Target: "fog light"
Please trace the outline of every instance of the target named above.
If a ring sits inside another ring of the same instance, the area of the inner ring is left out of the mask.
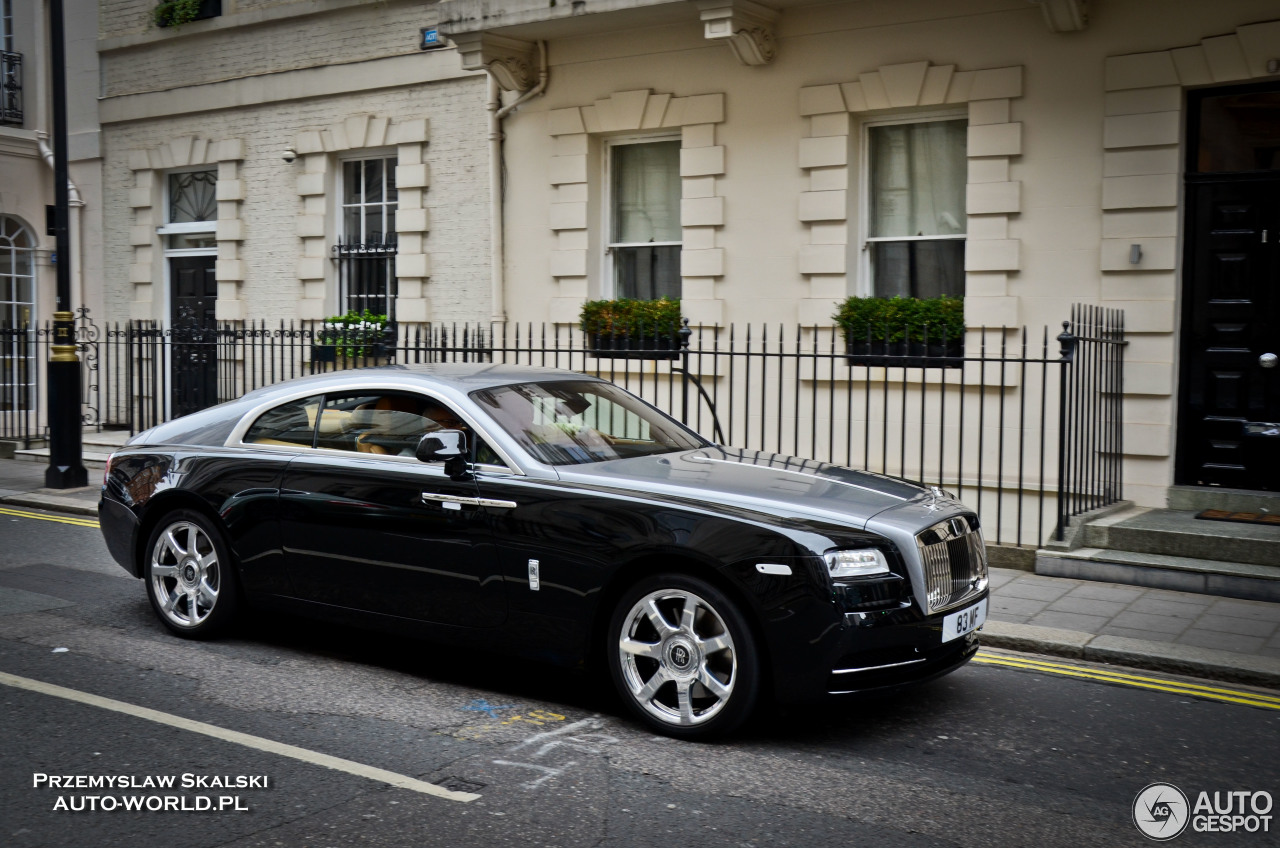
[[[841,550],[827,552],[824,556],[831,577],[837,579],[863,577],[889,573],[888,563],[882,552],[875,549],[863,549],[861,550]]]

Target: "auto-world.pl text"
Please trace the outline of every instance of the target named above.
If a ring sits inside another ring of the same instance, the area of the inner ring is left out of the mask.
[[[268,789],[271,785],[268,775],[206,775],[187,773],[176,775],[70,775],[34,773],[32,786],[38,789],[62,790],[53,803],[52,810],[76,812],[86,811],[211,812],[248,812],[250,807],[241,795],[199,794],[203,791]],[[152,790],[138,794],[69,794],[66,790]],[[183,794],[174,794],[174,790],[180,790]]]

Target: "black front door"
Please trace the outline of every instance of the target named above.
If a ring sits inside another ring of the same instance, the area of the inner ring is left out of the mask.
[[[1258,177],[1188,184],[1190,232],[1182,330],[1180,418],[1178,444],[1178,483],[1269,491],[1280,490],[1280,364],[1276,360],[1280,355],[1280,175],[1273,178]]]
[[[196,256],[170,258],[172,351],[171,358],[172,380],[171,416],[176,417],[201,410],[217,403],[217,345],[215,309],[217,294],[215,274],[215,256]]]
[[[1186,166],[1186,249],[1183,278],[1176,480],[1179,484],[1280,491],[1280,314],[1280,86],[1270,83],[1193,91],[1188,96],[1188,156]]]

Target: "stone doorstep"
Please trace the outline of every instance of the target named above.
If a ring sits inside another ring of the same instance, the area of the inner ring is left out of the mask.
[[[1194,512],[1176,510],[1136,509],[1096,521],[1085,527],[1083,543],[1086,547],[1173,557],[1269,565],[1280,564],[1280,527],[1197,519]]]
[[[1045,654],[1089,661],[1272,688],[1280,687],[1280,659],[1270,657],[1172,644],[990,620],[983,625],[979,635],[980,642],[984,647]]]
[[[1045,576],[1114,583],[1160,589],[1280,603],[1280,566],[1209,560],[1185,557],[1093,548],[1081,548],[1070,552],[1042,550],[1037,552],[1035,573]]]
[[[1183,486],[1172,486],[1168,493],[1168,509],[1198,512],[1205,509],[1221,509],[1236,512],[1263,512],[1280,513],[1280,492],[1268,492],[1207,487]]]

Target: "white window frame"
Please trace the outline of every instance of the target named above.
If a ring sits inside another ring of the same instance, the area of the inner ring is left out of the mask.
[[[631,243],[629,242],[613,242],[614,218],[612,181],[612,154],[614,147],[637,144],[682,141],[682,133],[663,133],[617,136],[604,139],[603,149],[601,206],[602,226],[602,271],[601,288],[604,299],[618,298],[616,275],[613,252],[615,248],[642,247],[683,246],[683,240],[677,241]]]
[[[345,231],[346,209],[345,168],[347,163],[377,159],[388,160],[398,165],[399,151],[395,146],[346,150],[335,157],[332,178],[334,204],[332,208],[332,241],[330,248],[329,277],[326,281],[328,307],[326,311],[334,315],[347,313],[351,308],[350,304],[343,301],[341,261],[335,250],[339,242],[345,243],[348,235]],[[386,209],[392,206],[399,217],[399,189],[397,184],[397,198],[394,204],[382,203],[385,218]],[[395,278],[395,261],[393,257],[389,272],[389,282]],[[393,292],[388,292],[387,315],[391,314]],[[397,243],[399,234],[391,233]],[[374,204],[359,204],[368,207]]]
[[[175,223],[170,221],[172,214],[171,203],[170,176],[187,173],[213,172],[215,183],[215,193],[218,176],[218,169],[203,166],[198,167],[174,169],[163,172],[162,183],[162,212],[164,224],[156,229],[156,233],[161,239],[161,246],[164,257],[206,256],[217,256],[217,247],[201,248],[169,248],[166,236],[180,234],[198,234],[209,233],[214,234],[216,241],[217,218],[207,221],[199,221]],[[166,286],[168,285],[168,262],[165,266]]]
[[[33,333],[26,342],[16,334],[0,343],[0,356],[11,360],[5,367],[0,369],[0,396],[8,398],[16,396],[19,390],[26,404],[14,407],[13,411],[33,411],[40,406],[39,395],[37,353],[34,337],[37,321],[37,304],[39,297],[36,258],[37,241],[34,230],[15,215],[0,213],[0,222],[8,222],[11,234],[0,237],[0,252],[8,253],[11,259],[9,272],[3,276],[11,283],[10,290],[15,295],[20,280],[25,280],[26,293],[32,300],[5,300],[0,303],[0,323],[6,323],[22,309],[27,313],[24,323]],[[13,368],[19,360],[26,360],[27,381],[16,382],[19,372]],[[25,258],[25,262],[19,262],[20,257]]]
[[[871,244],[877,242],[934,241],[945,240],[967,240],[967,215],[965,233],[932,236],[870,237],[872,206],[871,192],[872,186],[870,147],[870,131],[874,127],[960,120],[968,121],[969,114],[966,108],[910,112],[896,115],[871,118],[862,120],[858,136],[860,148],[858,160],[860,173],[859,222],[858,244],[861,244],[857,290],[860,297],[875,297],[874,274],[871,257]]]
[[[0,51],[9,52],[16,52],[14,47],[15,39],[11,0],[0,0]]]
[[[336,202],[335,210],[337,219],[334,228],[337,239],[345,239],[348,235],[345,231],[345,211],[347,207],[345,192],[345,166],[349,163],[379,159],[392,161],[398,164],[398,150],[387,147],[344,152],[338,159],[334,177],[336,185],[334,195]],[[389,203],[385,200],[379,204],[359,203],[363,207],[380,205],[385,213],[388,208],[394,208],[398,218],[399,210],[398,189],[395,203]],[[394,237],[396,233],[389,233]],[[361,243],[365,242],[361,237]]]

